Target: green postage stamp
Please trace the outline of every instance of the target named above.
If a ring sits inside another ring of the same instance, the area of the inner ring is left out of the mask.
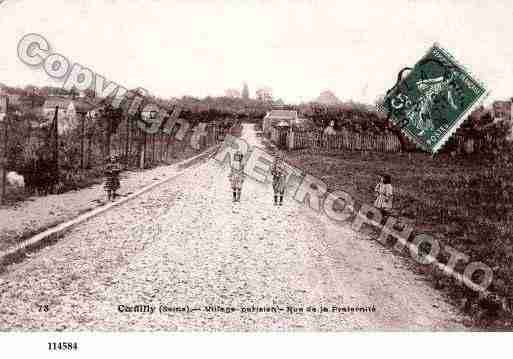
[[[383,107],[394,124],[400,126],[404,134],[413,141],[421,148],[434,154],[438,151],[458,128],[470,113],[488,94],[484,85],[472,77],[469,72],[446,51],[436,43],[421,60],[412,68],[405,68],[400,72],[396,85],[386,93],[383,103]],[[404,70],[411,70],[404,78],[400,78]]]

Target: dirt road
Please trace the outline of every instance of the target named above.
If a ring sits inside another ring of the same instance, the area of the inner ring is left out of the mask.
[[[405,267],[402,261],[376,243],[362,239],[349,229],[336,226],[321,215],[313,213],[287,196],[283,207],[273,207],[272,188],[249,180],[245,182],[240,203],[232,203],[227,170],[212,160],[188,170],[181,176],[70,231],[54,245],[44,248],[23,263],[11,265],[0,277],[0,330],[218,330],[241,331],[270,330],[391,330],[422,329],[427,330],[464,329],[461,315],[438,293]],[[261,145],[251,125],[244,125],[243,136],[250,144]],[[322,243],[337,241],[338,257],[331,255]],[[367,311],[350,311],[353,306]],[[215,307],[215,311],[207,311],[209,305]]]

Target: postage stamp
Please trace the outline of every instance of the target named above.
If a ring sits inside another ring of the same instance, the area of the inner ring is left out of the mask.
[[[434,154],[438,151],[458,128],[474,108],[489,94],[484,85],[473,77],[465,67],[460,64],[444,49],[435,43],[424,57],[412,68],[405,68],[411,71],[403,78],[401,78],[402,70],[395,86],[388,91],[383,102],[384,109],[393,123],[401,127],[404,134],[421,148]]]

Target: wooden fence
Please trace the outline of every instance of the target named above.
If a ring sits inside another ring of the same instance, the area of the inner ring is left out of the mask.
[[[502,140],[490,134],[486,134],[482,136],[471,137],[467,137],[457,134],[452,137],[448,142],[447,147],[453,152],[457,154],[468,154],[488,152],[498,147],[498,143]]]
[[[58,136],[59,146],[53,146],[55,139],[48,136],[47,130],[39,128],[32,129],[20,121],[11,121],[9,129],[12,136],[8,145],[7,171],[14,171],[24,176],[26,193],[37,193],[42,194],[63,192],[68,188],[74,188],[88,177],[95,178],[102,175],[107,154],[116,155],[127,168],[145,168],[173,162],[179,159],[191,157],[200,151],[223,141],[227,133],[237,135],[237,128],[220,125],[216,122],[207,123],[204,135],[198,138],[198,146],[192,147],[191,142],[194,131],[191,127],[181,141],[175,137],[175,132],[167,133],[161,130],[154,134],[145,133],[136,123],[125,118],[116,131],[107,142],[105,133],[101,131],[97,123],[90,123],[82,127]],[[97,132],[87,131],[97,128]]]
[[[327,134],[319,130],[311,130],[303,128],[290,127],[277,127],[273,126],[267,135],[274,144],[281,148],[291,150],[307,150],[307,152],[329,152],[335,154],[339,152],[348,151],[399,152],[403,150],[407,152],[412,152],[419,151],[416,145],[409,141],[405,143],[403,149],[399,139],[396,135],[388,131],[381,133],[364,133],[351,131],[345,128],[335,134]],[[465,136],[458,134],[452,136],[442,150],[443,151],[458,155],[468,155],[476,153],[484,153],[493,151],[499,147],[505,140],[490,133],[480,133],[482,134],[471,136]]]
[[[313,150],[344,151],[348,150],[351,151],[356,150],[382,152],[400,152],[401,146],[399,139],[394,135],[389,133],[379,134],[360,133],[344,130],[336,134],[325,134],[319,131],[296,131],[292,128],[288,133],[287,144],[287,148],[291,150],[304,149],[308,148]]]

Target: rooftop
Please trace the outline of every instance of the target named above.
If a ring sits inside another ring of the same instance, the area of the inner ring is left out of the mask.
[[[267,118],[276,119],[280,119],[289,120],[296,119],[298,115],[297,116],[297,111],[289,110],[271,110],[266,116]]]

